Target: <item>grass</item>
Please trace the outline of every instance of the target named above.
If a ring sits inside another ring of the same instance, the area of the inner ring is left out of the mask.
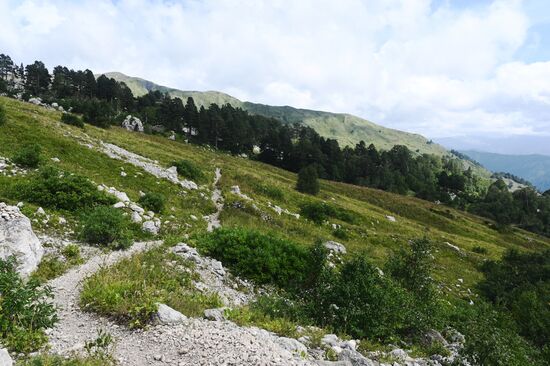
[[[215,295],[201,294],[193,287],[192,280],[197,278],[192,263],[184,260],[180,257],[167,252],[166,248],[161,247],[144,253],[137,254],[110,267],[101,269],[85,281],[81,293],[80,304],[83,309],[93,311],[134,327],[145,327],[157,309],[156,303],[164,303],[188,316],[202,316],[204,309],[217,307],[221,305],[219,298]]]
[[[67,358],[60,356],[43,354],[19,360],[15,365],[18,366],[114,366],[115,363],[102,357],[86,356],[71,356]]]
[[[61,256],[49,255],[44,256],[37,269],[32,273],[31,277],[37,280],[41,283],[45,283],[49,280],[60,276],[66,272],[71,268],[75,266],[84,263],[80,253],[80,247],[75,244],[70,244],[61,250],[60,255]]]

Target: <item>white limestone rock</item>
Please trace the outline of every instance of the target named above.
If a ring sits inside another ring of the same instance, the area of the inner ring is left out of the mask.
[[[11,256],[15,256],[18,262],[18,271],[22,276],[26,277],[36,269],[42,258],[44,250],[39,240],[32,229],[30,220],[20,212],[19,208],[15,206],[10,206],[0,201],[0,258],[5,259]]]
[[[165,325],[169,325],[180,324],[186,321],[188,318],[181,313],[164,304],[159,303],[157,312],[154,316],[154,322],[158,324]]]
[[[131,115],[128,115],[124,120],[121,125],[124,128],[130,131],[141,132],[145,131],[144,130],[144,129],[142,121],[138,118]]]

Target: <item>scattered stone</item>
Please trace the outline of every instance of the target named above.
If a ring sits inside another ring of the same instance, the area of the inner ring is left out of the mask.
[[[226,307],[222,308],[206,309],[204,312],[204,318],[213,321],[221,321],[226,320],[225,313]]]
[[[42,258],[44,250],[39,240],[32,229],[30,221],[26,216],[21,213],[18,207],[14,206],[10,206],[0,201],[0,258],[5,259],[10,256],[14,255],[18,262],[18,272],[23,276],[27,276],[36,269]]]
[[[57,163],[61,162],[60,161],[60,159],[56,157],[51,158],[51,161]]]
[[[333,241],[328,241],[324,243],[323,246],[330,251],[339,254],[346,254],[346,249],[344,245],[340,243]]]
[[[43,208],[41,207],[39,207],[36,212],[35,214],[38,215],[42,216],[46,215],[46,214]]]
[[[121,177],[126,177],[127,175],[128,174],[124,171],[121,171],[120,174]]]
[[[156,324],[167,325],[179,324],[184,322],[188,319],[186,316],[166,305],[159,302],[157,312],[154,317],[154,321]]]
[[[131,215],[131,218],[132,222],[136,223],[140,223],[144,220],[143,219],[139,214],[138,212],[133,211]]]
[[[297,340],[293,338],[281,337],[277,337],[276,341],[282,348],[290,352],[295,355],[306,355],[307,353],[307,347],[303,344],[301,343]]]
[[[124,208],[125,206],[124,202],[118,202],[114,204],[113,207],[116,208]]]
[[[397,221],[395,217],[390,215],[386,215],[386,218],[391,222],[395,222]]]
[[[160,229],[161,225],[161,223],[159,219],[156,219],[152,220],[148,220],[142,223],[142,230],[146,232],[148,232],[152,234],[157,235]]]

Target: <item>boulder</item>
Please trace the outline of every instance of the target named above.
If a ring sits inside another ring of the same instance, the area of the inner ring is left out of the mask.
[[[121,125],[124,128],[130,131],[141,132],[145,131],[144,130],[142,121],[138,118],[131,115],[128,115],[124,120]]]
[[[331,347],[331,346],[335,346],[339,345],[341,341],[340,340],[335,334],[327,334],[323,336],[321,340],[321,344]]]
[[[338,361],[345,361],[349,362],[352,366],[379,366],[378,362],[376,362],[364,356],[360,353],[356,351],[348,349],[343,349],[338,355]]]
[[[25,277],[35,270],[40,262],[44,253],[43,247],[32,229],[30,220],[20,212],[19,208],[15,206],[10,206],[0,201],[0,258],[5,259],[11,256],[15,256],[18,262],[18,272]]]
[[[214,308],[212,309],[206,309],[204,312],[204,317],[209,320],[216,321],[222,321],[226,319],[224,314],[226,309],[227,308]]]
[[[141,223],[143,220],[141,216],[140,216],[138,212],[133,211],[131,215],[131,218],[132,222],[137,223]]]
[[[0,351],[0,366],[11,366],[13,365],[13,361],[7,350],[5,348],[1,348]]]
[[[346,249],[344,245],[340,243],[333,241],[328,241],[323,244],[323,246],[328,250],[338,254],[344,254],[346,253]]]
[[[292,354],[301,355],[307,355],[307,347],[303,344],[297,340],[293,338],[281,337],[277,337],[276,339],[276,343],[284,349],[292,353]]]
[[[160,220],[156,219],[154,220],[149,220],[145,221],[142,225],[142,230],[150,233],[155,235],[158,234],[161,225]]]
[[[166,305],[159,302],[157,312],[154,316],[154,322],[157,324],[166,325],[179,324],[184,322],[187,318],[186,316]]]

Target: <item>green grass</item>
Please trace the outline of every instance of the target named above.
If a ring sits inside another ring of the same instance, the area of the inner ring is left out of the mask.
[[[166,248],[161,247],[144,253],[137,254],[110,267],[101,269],[85,281],[81,293],[80,304],[83,309],[96,312],[127,324],[133,327],[143,327],[150,321],[157,308],[156,303],[164,303],[188,316],[201,316],[205,309],[221,306],[219,298],[215,295],[201,294],[192,286],[192,280],[198,276],[194,273],[192,263],[184,260],[175,254],[167,253]]]
[[[82,264],[84,261],[81,256],[79,246],[75,244],[70,244],[61,250],[60,256],[51,255],[47,255],[43,257],[38,267],[31,275],[31,277],[37,280],[41,283],[45,283],[49,280],[60,276],[74,266]]]

